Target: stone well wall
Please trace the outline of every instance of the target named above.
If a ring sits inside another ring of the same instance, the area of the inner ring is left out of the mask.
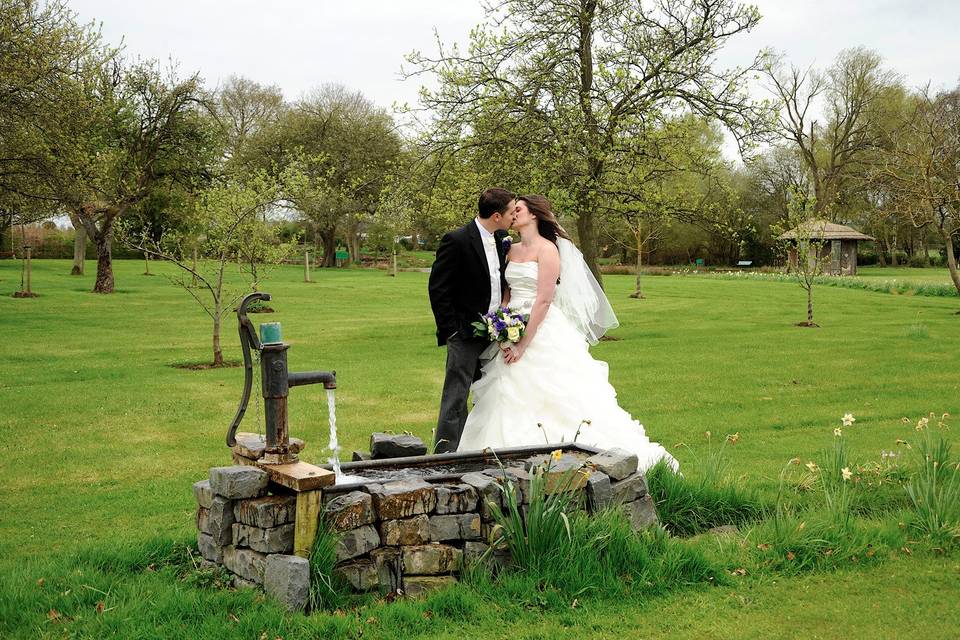
[[[421,478],[354,484],[348,487],[332,486],[322,490],[320,521],[338,535],[336,572],[356,590],[415,595],[456,582],[464,565],[485,560],[492,568],[509,562],[509,553],[501,549],[488,552],[493,526],[492,504],[504,505],[501,485],[511,480],[526,510],[530,473],[536,465],[545,465],[549,456],[543,454],[496,464],[449,479],[430,481]],[[295,609],[305,606],[310,571],[306,559],[292,554],[296,524],[296,496],[268,482],[266,473],[253,466],[213,467],[208,479],[196,483],[198,546],[205,560],[222,565],[234,574],[237,585],[262,585],[265,591]],[[610,450],[587,457],[566,454],[550,462],[547,487],[573,491],[576,507],[592,512],[609,505],[623,505],[636,530],[658,521],[643,475],[637,472],[637,457],[622,450]]]

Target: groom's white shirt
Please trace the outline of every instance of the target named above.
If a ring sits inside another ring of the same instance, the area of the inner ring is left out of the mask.
[[[496,247],[496,240],[494,234],[488,231],[480,222],[478,218],[475,218],[475,223],[479,230],[487,261],[490,278],[490,303],[488,307],[488,312],[496,309],[499,305],[501,301],[502,295],[500,283],[500,273],[499,258]]]

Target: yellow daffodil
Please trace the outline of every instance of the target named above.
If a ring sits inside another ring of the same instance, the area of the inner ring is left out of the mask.
[[[551,452],[551,456],[554,461],[558,461],[561,459],[562,455],[562,450],[558,449]]]
[[[815,462],[811,461],[805,465],[808,470],[812,473],[815,473],[818,469],[818,467]]]

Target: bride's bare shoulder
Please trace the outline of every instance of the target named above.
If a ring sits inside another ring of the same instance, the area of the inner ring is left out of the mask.
[[[559,251],[555,243],[543,238],[538,247],[538,256],[539,260],[559,260]]]

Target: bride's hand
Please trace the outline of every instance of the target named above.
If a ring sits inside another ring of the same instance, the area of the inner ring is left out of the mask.
[[[520,360],[527,346],[521,341],[511,346],[504,350],[504,360],[506,364],[512,364]]]

